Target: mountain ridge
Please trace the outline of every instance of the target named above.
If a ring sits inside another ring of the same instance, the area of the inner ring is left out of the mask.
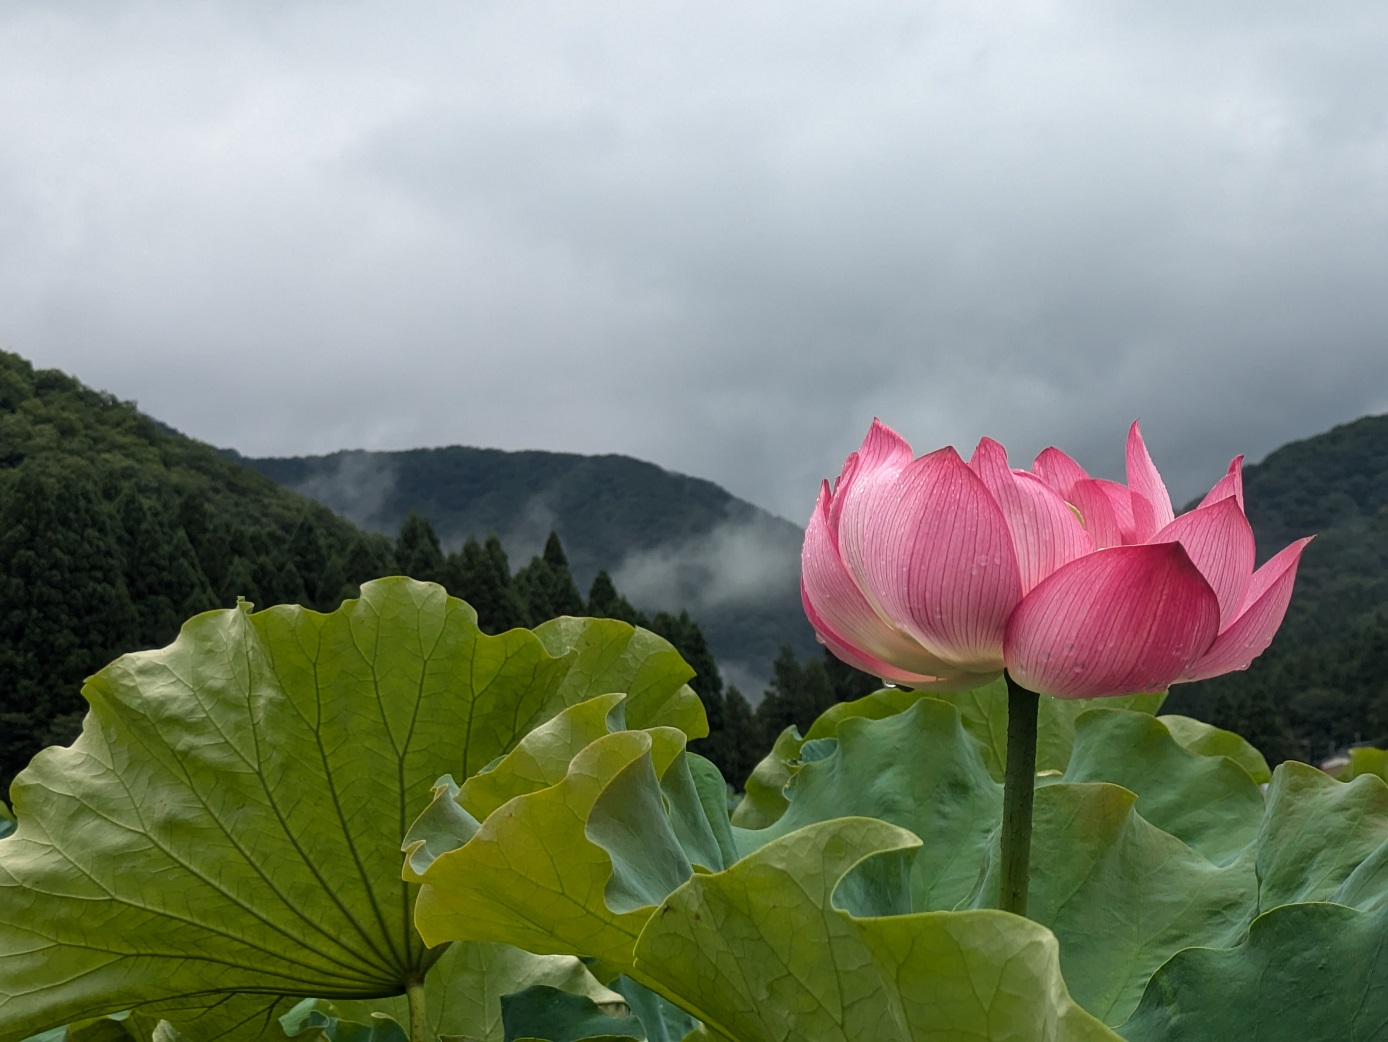
[[[753,693],[762,690],[780,647],[789,645],[801,654],[816,653],[816,642],[800,606],[798,586],[801,528],[736,496],[709,480],[675,472],[632,456],[445,446],[391,451],[349,450],[309,457],[249,457],[224,449],[228,457],[318,502],[368,531],[393,532],[411,512],[427,517],[446,547],[496,533],[512,560],[524,560],[536,553],[551,530],[561,538],[576,581],[584,587],[605,570],[641,610],[687,610],[698,619],[715,657],[732,682]]]

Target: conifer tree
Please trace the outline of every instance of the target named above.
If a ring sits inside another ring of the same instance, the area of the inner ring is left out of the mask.
[[[444,583],[445,561],[438,538],[431,524],[422,516],[412,511],[403,523],[395,547],[395,557],[401,573],[417,580]]]
[[[227,607],[234,606],[237,598],[242,598],[259,608],[272,606],[264,601],[250,561],[238,554],[234,557],[228,572],[225,584],[228,590],[233,592]]]
[[[176,518],[178,526],[182,528],[197,555],[200,567],[209,584],[223,602],[226,597],[224,582],[234,554],[230,526],[214,515],[201,496],[191,493],[182,497]]]
[[[566,558],[556,534],[551,531],[542,555],[535,557],[514,576],[514,584],[525,609],[529,625],[533,627],[549,619],[564,615],[579,615],[583,613],[584,603],[570,574]]]
[[[311,608],[302,577],[292,560],[285,556],[280,562],[271,587],[267,592],[267,607],[273,604],[299,604]]]
[[[83,680],[121,652],[137,644],[139,623],[124,579],[118,520],[85,472],[44,468],[28,462],[17,468],[0,494],[0,691],[5,709],[0,724],[0,779],[5,782],[41,744],[72,740],[85,709],[80,690]]]
[[[484,546],[471,536],[448,560],[453,584],[450,591],[469,603],[477,613],[480,628],[485,632],[495,634],[526,624],[525,610],[513,585],[507,557],[498,537],[490,535]]]
[[[624,596],[618,593],[608,573],[603,570],[598,572],[590,588],[586,610],[589,617],[614,619],[636,625],[642,625],[646,621]]]
[[[186,618],[218,606],[218,600],[202,571],[197,555],[182,528],[174,525],[156,500],[148,500],[132,487],[122,493],[116,503],[123,553],[123,575],[136,617],[136,646],[143,648],[161,647],[173,639]]]
[[[336,598],[344,581],[340,573],[333,576],[327,576],[329,557],[320,526],[312,511],[306,511],[299,521],[289,539],[288,550],[289,557],[303,581],[305,591],[312,605],[320,606],[325,602]]]
[[[344,587],[339,593],[339,600],[359,596],[361,584],[377,578],[397,574],[399,570],[395,559],[393,546],[386,537],[375,534],[358,533],[351,541],[342,564]]]
[[[746,780],[769,748],[770,742],[749,703],[736,686],[730,686],[725,694],[723,727],[726,738],[724,742],[724,761],[718,764],[726,780],[740,791],[744,788]]]
[[[584,612],[584,602],[573,579],[568,561],[557,533],[550,531],[541,557],[549,567],[552,574],[554,584],[550,596],[551,604],[556,615],[581,616]]]
[[[783,646],[773,665],[773,679],[757,709],[757,717],[761,722],[764,734],[773,739],[789,725],[794,725],[803,734],[818,716],[837,701],[831,679],[823,661],[817,658],[802,666],[791,647]]]

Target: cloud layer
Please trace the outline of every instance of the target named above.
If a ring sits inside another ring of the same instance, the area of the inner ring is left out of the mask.
[[[626,453],[704,477],[798,522],[877,414],[919,449],[998,436],[1019,466],[1054,442],[1100,473],[1120,471],[1123,432],[1136,415],[1179,502],[1213,482],[1236,451],[1256,458],[1280,443],[1388,406],[1388,13],[1363,3],[1109,6],[1085,0],[988,5],[945,3],[695,5],[514,3],[70,3],[8,3],[0,27],[0,344],[124,397],[190,434],[258,456],[448,444]]]

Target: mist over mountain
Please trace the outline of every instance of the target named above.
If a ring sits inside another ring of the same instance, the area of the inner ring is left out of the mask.
[[[698,621],[724,674],[747,693],[761,692],[780,647],[788,644],[800,654],[817,654],[817,645],[801,609],[798,584],[802,528],[732,495],[710,481],[678,474],[627,456],[452,447],[390,452],[346,451],[315,457],[253,458],[227,453],[243,464],[320,503],[366,529],[393,534],[412,511],[428,518],[447,550],[468,538],[498,534],[511,560],[523,561],[540,552],[550,530],[562,539],[575,580],[584,589],[602,569],[642,611],[689,611]]]

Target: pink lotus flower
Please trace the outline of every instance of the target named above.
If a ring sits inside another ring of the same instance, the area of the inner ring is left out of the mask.
[[[1005,668],[1023,688],[1059,697],[1084,698],[1152,691],[1245,668],[1268,647],[1285,614],[1305,538],[1291,544],[1255,571],[1254,535],[1244,513],[1240,456],[1197,508],[1174,518],[1170,497],[1135,424],[1129,429],[1126,484],[1090,478],[1074,460],[1054,447],[1040,453],[1031,472],[1009,468],[1003,446],[985,437],[966,464],[951,446],[915,459],[907,441],[876,420],[858,452],[849,456],[833,489],[825,481],[806,532],[802,561],[802,601],[816,634],[840,659],[893,683],[939,690],[968,690],[996,678]]]

